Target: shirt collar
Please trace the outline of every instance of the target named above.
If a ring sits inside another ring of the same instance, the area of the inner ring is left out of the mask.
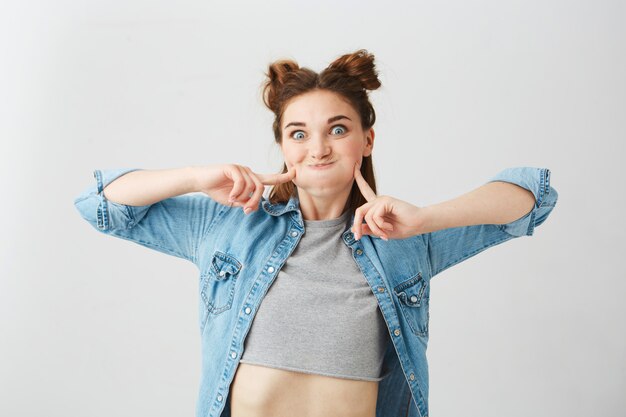
[[[263,199],[262,206],[265,212],[271,215],[276,216],[280,216],[289,211],[294,211],[300,214],[299,199],[298,194],[296,189],[289,199],[287,203],[281,202],[273,204],[267,199]]]
[[[268,199],[264,198],[261,204],[264,211],[269,214],[275,216],[280,216],[288,212],[293,211],[293,215],[302,229],[304,229],[304,225],[302,215],[300,209],[299,199],[297,189],[295,189],[294,192],[289,199],[287,203],[281,202],[274,204],[271,203]],[[349,244],[354,243],[354,237],[349,228],[342,234],[344,238]],[[352,213],[350,217],[350,226],[354,221],[355,213]]]

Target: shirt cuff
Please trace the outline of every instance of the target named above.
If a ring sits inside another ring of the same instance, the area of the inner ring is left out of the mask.
[[[487,182],[502,181],[512,183],[524,188],[532,192],[535,198],[535,204],[530,212],[515,221],[505,224],[499,226],[508,233],[514,236],[533,235],[535,227],[542,223],[555,205],[558,195],[555,189],[550,186],[550,170],[547,168],[525,167],[513,167],[504,169],[494,176]]]
[[[103,190],[105,187],[119,177],[129,172],[140,170],[139,168],[117,168],[119,169],[101,170],[96,169],[92,172],[95,179],[95,185],[90,186],[79,195],[74,201],[75,205],[79,210],[85,219],[89,220],[98,230],[109,230],[111,226],[111,204],[118,210],[122,209],[126,206],[108,201],[104,195]]]

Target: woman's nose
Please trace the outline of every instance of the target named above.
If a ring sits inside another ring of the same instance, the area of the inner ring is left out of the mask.
[[[316,159],[322,159],[328,155],[331,151],[331,147],[327,139],[322,137],[317,136],[313,138],[310,142],[310,147],[309,151],[312,156]]]

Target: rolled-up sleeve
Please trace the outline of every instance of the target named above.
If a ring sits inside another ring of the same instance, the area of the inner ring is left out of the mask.
[[[531,211],[518,219],[506,224],[484,224],[450,228],[424,234],[428,249],[428,256],[431,266],[431,278],[442,271],[491,247],[517,237],[533,235],[536,227],[543,224],[555,206],[558,198],[558,193],[550,184],[550,172],[549,168],[524,167],[505,168],[486,182],[502,181],[512,183],[531,191],[535,197],[535,203]]]
[[[165,199],[153,204],[140,206],[125,205],[108,200],[102,190],[110,183],[121,176],[140,168],[119,168],[121,169],[93,170],[94,183],[79,194],[74,200],[74,205],[82,217],[98,231],[134,242],[152,249],[197,263],[197,253],[200,242],[213,224],[223,206],[201,193],[190,193]]]
[[[550,184],[550,175],[551,171],[547,168],[521,167],[516,167],[512,168],[506,168],[490,179],[488,182],[501,181],[515,184],[524,188],[532,192],[535,197],[535,204],[531,211],[521,218],[507,224],[499,225],[502,230],[516,237],[525,235],[529,236],[533,235],[535,227],[541,225],[548,216],[556,204],[558,197],[558,193]]]
[[[78,210],[83,218],[89,222],[94,227],[104,232],[113,229],[126,229],[132,227],[133,219],[137,221],[141,219],[150,206],[132,206],[120,204],[110,201],[104,196],[103,189],[110,183],[119,177],[127,173],[139,170],[138,168],[120,168],[122,169],[100,170],[94,170],[93,175],[95,180],[94,184],[83,191],[74,201],[75,206]]]

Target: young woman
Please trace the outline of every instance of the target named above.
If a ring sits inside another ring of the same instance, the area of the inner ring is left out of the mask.
[[[202,340],[202,376],[196,409],[198,417],[283,417],[300,416],[322,417],[428,416],[428,370],[426,352],[428,338],[430,279],[440,272],[492,246],[519,236],[532,235],[535,227],[543,223],[555,205],[559,194],[550,185],[548,168],[519,167],[504,169],[482,186],[455,199],[423,208],[387,195],[377,195],[372,162],[375,114],[366,92],[380,87],[373,55],[363,49],[340,57],[319,74],[285,59],[270,64],[263,99],[276,116],[272,131],[285,159],[281,174],[261,174],[237,163],[158,170],[135,169],[95,170],[96,183],[74,199],[78,211],[98,230],[192,262],[199,268],[199,328]],[[268,199],[264,195],[265,185],[273,186]]]

